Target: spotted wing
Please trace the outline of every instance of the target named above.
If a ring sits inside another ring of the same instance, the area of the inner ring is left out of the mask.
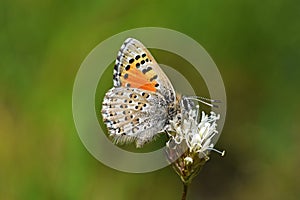
[[[102,114],[104,122],[107,126],[110,134],[116,143],[120,143],[121,144],[135,141],[137,147],[141,147],[145,143],[151,141],[156,134],[164,130],[167,118],[167,103],[162,95],[154,92],[136,88],[125,88],[121,87],[117,88],[114,87],[107,92],[102,105]]]
[[[142,43],[137,40],[132,38],[128,38],[124,43],[118,53],[114,70],[114,87],[118,87],[137,88],[145,90],[159,93],[164,96],[168,103],[174,102],[176,97],[174,89],[170,81],[166,75],[159,66],[151,54]]]

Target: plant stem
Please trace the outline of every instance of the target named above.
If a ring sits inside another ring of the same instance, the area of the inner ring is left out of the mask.
[[[186,200],[187,198],[188,187],[188,183],[183,183],[183,189],[182,200]]]

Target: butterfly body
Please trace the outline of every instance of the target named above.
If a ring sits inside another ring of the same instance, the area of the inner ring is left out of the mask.
[[[116,143],[123,143],[136,142],[136,146],[140,148],[143,144],[152,140],[160,132],[172,130],[171,122],[178,122],[180,118],[182,99],[181,95],[176,94],[172,85],[168,78],[164,73],[150,53],[140,42],[132,38],[128,38],[121,47],[117,57],[113,75],[113,87],[106,94],[102,104],[102,116],[110,134]]]

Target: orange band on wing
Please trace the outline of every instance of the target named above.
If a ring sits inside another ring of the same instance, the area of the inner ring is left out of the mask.
[[[156,90],[155,86],[151,83],[150,84],[146,84],[142,86],[138,87],[141,89],[142,89],[155,92]]]
[[[127,87],[134,88],[138,88],[146,90],[155,92],[156,90],[155,86],[156,82],[154,81],[150,81],[148,76],[136,68],[135,67],[131,67],[130,70],[126,71],[124,70],[121,76],[121,78],[122,86]],[[129,83],[129,87],[128,85]]]

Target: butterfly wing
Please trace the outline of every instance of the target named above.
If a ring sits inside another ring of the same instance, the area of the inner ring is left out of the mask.
[[[174,89],[170,81],[160,67],[151,54],[142,43],[137,40],[132,38],[128,38],[124,43],[118,53],[114,70],[113,78],[114,82],[114,87],[118,87],[137,88],[158,93],[164,96],[164,97],[168,103],[174,102],[176,97]]]
[[[102,113],[104,121],[110,133],[116,143],[127,143],[135,141],[137,147],[141,147],[145,143],[152,140],[155,135],[164,129],[167,118],[167,103],[161,94],[136,88],[126,88],[120,87],[116,88],[114,87],[107,92],[102,105]]]

